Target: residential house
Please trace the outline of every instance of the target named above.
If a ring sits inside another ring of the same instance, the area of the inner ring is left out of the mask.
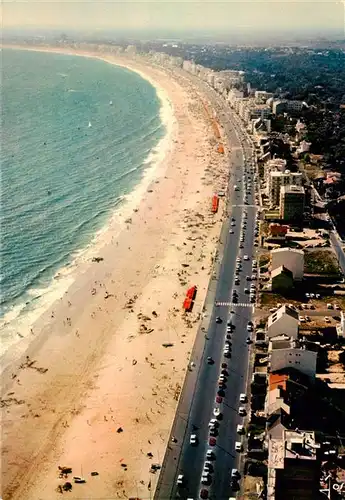
[[[298,328],[299,322],[298,317],[298,313],[287,305],[282,305],[279,309],[269,316],[267,324],[267,334],[268,338],[276,337],[277,335],[284,334],[291,338],[297,339],[298,335]]]

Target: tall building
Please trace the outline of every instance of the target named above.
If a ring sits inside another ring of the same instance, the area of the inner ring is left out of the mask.
[[[280,190],[280,218],[286,221],[302,221],[305,207],[305,191],[302,186],[290,185],[282,186]]]
[[[270,171],[268,176],[267,183],[267,193],[271,207],[275,207],[279,205],[280,201],[280,191],[282,186],[286,186],[291,185],[301,186],[303,177],[301,172],[294,173],[287,170],[285,172],[275,171]]]
[[[267,500],[316,500],[319,496],[320,461],[318,451],[321,445],[316,440],[314,431],[306,431],[282,429],[281,436],[269,440],[269,446],[267,488]]]

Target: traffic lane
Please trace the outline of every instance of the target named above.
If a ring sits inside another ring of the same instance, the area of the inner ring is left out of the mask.
[[[210,419],[214,405],[214,398],[209,396],[214,393],[217,383],[224,340],[224,332],[222,335],[222,330],[218,331],[218,325],[212,322],[213,327],[209,329],[208,334],[210,338],[206,355],[211,355],[215,363],[208,366],[206,357],[203,368],[196,387],[193,407],[191,411],[188,427],[184,442],[182,446],[182,456],[178,472],[185,475],[187,483],[187,487],[184,493],[186,497],[196,494],[200,484],[200,479],[205,457],[208,435],[208,423]],[[198,436],[199,444],[194,447],[189,444],[189,439],[192,432]]]
[[[227,363],[229,367],[229,376],[227,386],[225,390],[225,402],[223,406],[224,418],[220,424],[220,432],[216,449],[222,450],[225,454],[230,452],[229,445],[224,440],[224,446],[222,435],[227,435],[229,426],[232,422],[232,440],[233,447],[236,427],[238,421],[237,414],[237,400],[239,400],[239,395],[242,390],[243,393],[244,381],[240,386],[237,379],[241,377],[240,373],[243,366],[244,358],[247,348],[242,335],[237,334],[238,339],[233,341],[233,355],[231,360],[221,357],[222,361]],[[216,369],[212,381],[214,379],[213,392],[211,388],[209,395],[212,402],[209,418],[205,418],[205,437],[203,443],[200,442],[198,447],[201,452],[196,460],[195,454],[190,459],[198,462],[197,466],[193,469],[197,473],[189,483],[188,488],[184,496],[185,498],[198,496],[201,488],[201,475],[205,459],[206,451],[208,448],[208,425],[209,421],[212,417],[212,410],[216,405],[214,401],[218,388],[217,380],[219,372]],[[234,318],[234,323],[237,323],[236,330],[239,332],[243,331],[247,322],[249,311],[246,311],[242,314],[236,315],[239,317]],[[235,395],[233,388],[237,386],[238,390]],[[224,483],[224,487],[229,487],[228,483]],[[215,498],[224,498],[219,495]],[[224,434],[223,429],[227,429]],[[222,460],[221,455],[218,459]],[[215,471],[217,466],[215,462]]]
[[[208,425],[214,405],[214,399],[207,396],[213,392],[217,386],[219,371],[211,369],[214,367],[220,367],[226,332],[226,317],[220,326],[214,321],[218,311],[214,309],[211,319],[210,327],[207,333],[208,340],[205,349],[199,376],[196,386],[192,407],[189,418],[189,423],[182,448],[182,458],[180,461],[179,469],[176,474],[183,473],[186,477],[188,484],[186,495],[192,494],[200,485],[200,478],[203,467],[207,445],[208,433]],[[239,234],[239,228],[237,224],[234,228],[234,234],[228,236],[224,253],[220,276],[224,277],[220,281],[218,288],[221,295],[225,290],[228,297],[231,290],[233,279],[236,255],[234,242],[238,242]],[[190,434],[195,432],[199,439],[199,445],[193,448],[189,443]],[[241,213],[242,209],[237,207],[232,210],[236,220]],[[214,365],[207,365],[207,359],[208,355],[214,359]],[[234,239],[229,237],[234,235]]]
[[[207,338],[204,348],[198,379],[196,382],[193,401],[190,414],[186,412],[184,416],[180,411],[178,419],[188,421],[192,424],[187,426],[182,443],[182,454],[186,459],[181,459],[172,482],[175,488],[178,473],[183,473],[187,475],[193,475],[193,471],[189,468],[186,472],[185,462],[197,465],[199,461],[201,469],[203,464],[203,457],[196,460],[194,455],[201,454],[201,452],[195,452],[193,448],[189,444],[190,435],[193,431],[192,423],[200,428],[199,434],[205,434],[205,425],[208,421],[200,421],[200,416],[206,411],[204,398],[197,396],[208,387],[211,389],[218,379],[209,377],[209,365],[207,365],[207,357],[210,356],[216,360],[219,364],[220,356],[222,351],[221,338],[225,338],[225,326],[223,325],[224,331],[221,333],[221,325],[217,325],[215,321],[215,314],[213,311],[209,329],[207,333]],[[238,242],[240,229],[238,224],[233,228],[234,234],[229,234],[225,246],[225,255],[229,255],[229,260],[223,259],[220,276],[223,276],[221,287],[229,290],[231,288],[233,280],[233,271],[228,272],[224,268],[224,264],[234,269],[236,254],[229,251],[229,247],[235,247]],[[233,215],[238,219],[242,211],[237,207],[233,209]],[[174,459],[176,460],[180,451],[176,448]],[[186,423],[180,422],[184,426]],[[179,445],[173,445],[178,448]],[[209,407],[208,413],[211,411]]]

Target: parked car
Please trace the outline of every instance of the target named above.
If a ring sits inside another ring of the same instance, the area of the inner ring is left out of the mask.
[[[191,434],[190,439],[190,445],[195,446],[199,443],[198,442],[197,435],[195,434]]]
[[[184,482],[184,476],[183,474],[179,474],[177,480],[177,486],[183,486]]]

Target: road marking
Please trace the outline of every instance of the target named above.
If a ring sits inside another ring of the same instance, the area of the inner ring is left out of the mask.
[[[250,307],[254,308],[254,304],[248,303],[241,303],[225,302],[220,302],[216,301],[215,304],[217,306],[237,307]]]
[[[233,204],[232,207],[248,208],[258,208],[258,206],[256,205],[247,205]]]

